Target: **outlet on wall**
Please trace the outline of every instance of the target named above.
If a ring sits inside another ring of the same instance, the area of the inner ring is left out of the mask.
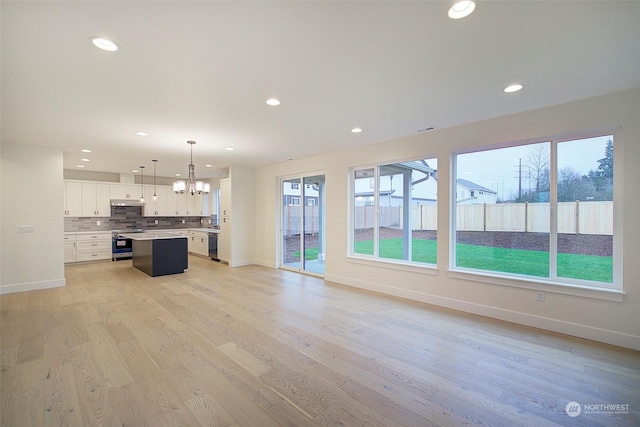
[[[97,226],[101,225],[101,221],[99,220],[98,220],[96,221],[96,225],[99,225]]]
[[[537,297],[537,301],[540,302],[544,302],[545,300],[545,293],[543,292],[538,292]]]
[[[157,219],[153,222],[156,224],[158,224],[158,220]]]

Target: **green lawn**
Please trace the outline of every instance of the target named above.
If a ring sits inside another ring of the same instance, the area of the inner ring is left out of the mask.
[[[549,252],[483,246],[463,244],[457,244],[457,266],[490,271],[495,271],[540,277],[549,277]],[[612,257],[571,254],[560,253],[558,257],[558,276],[562,277],[612,283]],[[412,243],[413,254],[412,261],[436,264],[436,242],[432,240],[414,239]],[[402,238],[381,239],[379,250],[381,258],[396,259],[402,259]],[[362,254],[373,254],[373,241],[356,242],[355,252]]]

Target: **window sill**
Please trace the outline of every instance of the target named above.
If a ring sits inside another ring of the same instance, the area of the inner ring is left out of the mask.
[[[575,284],[554,282],[542,279],[533,279],[489,274],[491,273],[457,269],[455,270],[449,270],[448,275],[451,278],[487,283],[497,285],[513,287],[541,292],[560,294],[614,302],[623,302],[625,293],[620,290],[598,287],[583,286]]]
[[[351,256],[346,257],[347,262],[364,265],[381,267],[417,273],[424,274],[437,275],[437,266],[429,264],[420,265],[421,264],[398,261],[388,259],[370,258]]]

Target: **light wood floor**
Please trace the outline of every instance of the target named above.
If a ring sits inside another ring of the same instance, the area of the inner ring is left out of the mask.
[[[132,268],[129,260],[66,267],[67,287],[1,296],[1,342],[0,425],[5,426],[119,425],[178,426],[303,426],[326,425],[353,426],[453,426],[464,425],[521,426],[575,425],[596,426],[636,426],[640,424],[640,353],[587,341],[325,283],[319,278],[254,266],[233,268],[193,256],[185,274],[152,278]],[[589,413],[587,405],[628,404],[626,414]],[[581,404],[582,414],[572,419],[564,410],[571,400]]]

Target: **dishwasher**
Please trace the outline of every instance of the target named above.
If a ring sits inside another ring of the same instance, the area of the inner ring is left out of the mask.
[[[208,247],[209,257],[213,260],[219,261],[218,248],[218,233],[210,232],[208,234]]]

